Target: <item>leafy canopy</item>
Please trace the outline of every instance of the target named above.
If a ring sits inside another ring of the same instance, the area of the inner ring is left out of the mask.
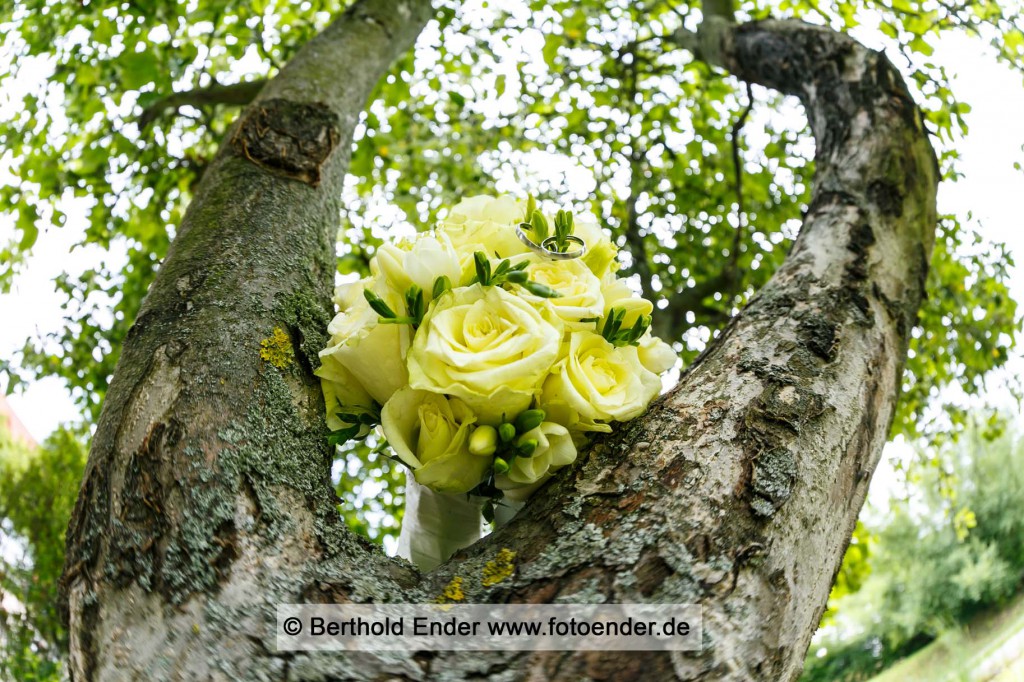
[[[695,30],[701,17],[694,0],[527,0],[500,2],[441,0],[435,20],[377,88],[363,116],[345,189],[347,211],[339,219],[339,274],[366,273],[369,256],[388,234],[429,227],[441,209],[462,195],[516,189],[547,199],[570,197],[575,211],[592,211],[620,244],[623,265],[645,295],[656,301],[655,332],[675,342],[684,362],[691,361],[783,261],[806,207],[813,170],[813,145],[795,103],[760,88],[750,89],[660,40],[681,25]],[[0,73],[0,192],[0,215],[14,227],[0,250],[0,286],[9,288],[42,230],[62,229],[69,245],[93,245],[111,254],[103,267],[64,274],[56,283],[67,299],[66,324],[45,338],[28,340],[17,361],[0,367],[12,379],[57,376],[67,382],[89,423],[95,421],[123,340],[204,169],[243,103],[347,3],[340,0],[154,0],[144,3],[15,1],[0,8],[0,36],[10,71]],[[914,332],[895,432],[914,437],[964,419],[952,403],[936,403],[950,385],[977,394],[989,372],[1005,363],[1019,323],[1005,284],[1010,257],[1001,246],[982,243],[964,216],[945,216],[934,255],[927,302]],[[996,45],[1000,58],[1020,69],[1024,41],[1018,3],[966,2],[759,0],[739,3],[739,18],[798,17],[844,30],[877,30],[907,73],[941,153],[944,176],[953,182],[969,104],[958,100],[943,70],[929,59],[937,39],[950,32],[967,32]],[[381,519],[393,518],[402,499],[394,484],[388,497],[361,495],[353,480],[339,482],[351,524],[379,533]],[[368,453],[363,444],[345,453],[341,468],[357,470]]]

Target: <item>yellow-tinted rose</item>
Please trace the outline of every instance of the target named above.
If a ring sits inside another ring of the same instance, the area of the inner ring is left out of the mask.
[[[462,224],[472,222],[493,222],[503,224],[517,224],[525,219],[526,203],[509,195],[503,195],[496,197],[485,195],[478,195],[465,198],[450,211],[447,222],[453,224]]]
[[[483,480],[490,466],[490,457],[473,455],[468,447],[476,418],[466,405],[456,398],[449,399],[442,395],[405,387],[394,394],[382,409],[382,426],[385,436],[399,458],[413,469],[417,482],[438,492],[453,493],[466,493]]]
[[[513,289],[517,295],[537,306],[548,306],[565,324],[567,330],[595,329],[595,322],[580,322],[584,319],[602,317],[604,309],[601,282],[580,260],[553,261],[539,256],[528,255],[515,260],[527,259],[530,263],[526,271],[530,280],[547,286],[558,293],[560,297],[548,299],[536,296],[521,287]]]
[[[574,234],[584,240],[587,246],[587,252],[580,260],[589,268],[598,279],[602,280],[618,269],[617,255],[618,250],[598,224],[591,219],[585,218],[577,218],[574,227]]]
[[[498,424],[504,415],[513,416],[526,409],[558,355],[562,333],[561,322],[549,312],[544,315],[525,301],[498,287],[484,287],[479,284],[450,291],[432,304],[417,333],[408,357],[410,384],[413,388],[454,396],[464,400],[485,424]]]
[[[373,310],[361,295],[349,309],[337,315],[328,326],[328,331],[331,335],[331,345],[320,352],[321,361],[326,364],[329,357],[353,375],[376,402],[383,405],[400,388],[408,383],[405,356],[410,343],[410,329],[408,325],[380,324],[378,313]],[[378,283],[371,288],[382,289],[378,293],[393,310],[405,312],[405,303],[397,293],[382,287]]]
[[[335,289],[333,300],[338,308],[339,312],[344,312],[351,308],[363,299],[363,292],[368,285],[372,282],[371,278],[365,278],[354,281],[348,282],[338,285]]]
[[[506,195],[498,197],[478,196],[466,198],[451,210],[450,214],[441,224],[437,232],[449,235],[455,248],[463,258],[463,265],[471,265],[471,261],[467,262],[465,257],[471,257],[474,251],[482,251],[492,258],[499,256],[503,258],[527,252],[527,247],[520,242],[516,234],[516,226],[523,221],[525,213],[525,203]]]
[[[577,455],[577,451],[569,432],[564,426],[551,422],[546,422],[520,436],[520,440],[531,439],[537,441],[537,447],[531,457],[516,457],[512,462],[509,471],[505,474],[497,476],[495,482],[497,487],[505,491],[512,500],[525,499],[551,476],[554,471],[575,461]]]
[[[586,443],[590,433],[609,433],[613,430],[609,424],[583,416],[562,397],[553,393],[552,382],[547,382],[540,398],[541,407],[546,411],[548,419],[564,426],[569,430],[575,444],[579,447]]]
[[[540,400],[541,404],[564,402],[585,420],[609,420],[624,421],[642,414],[652,399],[658,395],[661,387],[660,379],[641,364],[635,346],[616,347],[597,334],[586,332],[574,332],[570,339],[568,356],[561,362],[559,368],[547,380]]]
[[[373,401],[368,393],[354,376],[347,369],[331,356],[322,357],[322,365],[314,372],[321,380],[321,385],[325,400],[327,426],[332,430],[338,430],[354,425],[342,421],[337,415],[339,411],[350,412],[353,407],[371,407]]]
[[[636,295],[629,287],[626,281],[612,274],[605,277],[602,289],[605,307],[604,316],[608,316],[612,308],[623,308],[626,312],[622,325],[622,329],[632,327],[638,318],[643,315],[651,315],[654,305],[648,300]]]
[[[661,374],[674,366],[678,359],[678,355],[672,347],[659,338],[654,336],[649,331],[640,340],[638,350],[639,359],[646,369],[656,374]]]
[[[434,283],[438,277],[446,276],[453,285],[458,285],[462,278],[463,268],[460,258],[446,233],[440,232],[436,234],[422,234],[412,244],[406,243],[403,247],[387,244],[380,246],[374,258],[374,264],[390,288],[403,297],[410,286],[415,284],[423,290],[426,302],[431,300]],[[397,313],[404,314],[404,309]]]

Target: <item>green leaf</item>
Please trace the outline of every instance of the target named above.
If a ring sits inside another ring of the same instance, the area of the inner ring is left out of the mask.
[[[38,210],[34,204],[23,203],[19,208],[19,213],[17,223],[18,229],[22,232],[22,236],[18,246],[21,251],[28,251],[35,243],[38,237],[39,231],[36,222],[39,218]]]
[[[521,286],[534,295],[543,298],[557,298],[561,296],[557,291],[545,285],[529,280],[521,284]]]
[[[542,54],[544,60],[549,68],[553,70],[557,68],[556,61],[559,49],[562,43],[562,38],[554,34],[547,34],[545,37],[545,42]]]
[[[418,326],[422,321],[425,310],[424,295],[422,289],[417,285],[413,284],[406,292],[405,296],[408,315],[414,326]]]
[[[160,72],[158,59],[156,53],[150,49],[136,52],[126,52],[118,59],[121,80],[120,86],[127,90],[137,90],[143,86],[153,82]]]
[[[474,263],[476,275],[476,280],[482,285],[487,286],[491,284],[491,271],[490,264],[486,256],[483,252],[477,251],[474,254]]]
[[[357,424],[350,427],[333,431],[328,436],[328,444],[335,448],[346,443],[357,435],[362,427]]]

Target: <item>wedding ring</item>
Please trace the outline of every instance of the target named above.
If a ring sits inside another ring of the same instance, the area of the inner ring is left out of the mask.
[[[528,223],[520,223],[516,228],[516,232],[517,236],[522,243],[532,250],[538,253],[543,253],[542,248],[531,239],[526,233],[523,228],[525,227],[532,230],[532,226]]]
[[[576,250],[561,252],[557,250],[556,237],[552,236],[544,240],[541,245],[546,257],[558,260],[566,260],[580,258],[586,253],[586,245],[583,239],[574,235],[566,235],[566,242],[580,246]]]
[[[574,235],[568,235],[566,239],[568,243],[579,245],[577,249],[565,252],[557,251],[556,240],[554,236],[548,237],[539,245],[528,236],[523,228],[531,229],[529,223],[520,223],[516,228],[517,236],[521,242],[533,251],[546,258],[554,260],[568,260],[582,257],[587,252],[587,247],[583,239]]]

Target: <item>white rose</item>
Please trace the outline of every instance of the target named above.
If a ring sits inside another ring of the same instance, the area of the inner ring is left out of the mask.
[[[649,330],[640,340],[638,350],[639,358],[644,367],[655,374],[661,374],[674,366],[678,359],[678,355],[672,347],[659,338],[652,335]]]
[[[454,286],[458,286],[462,278],[463,266],[459,256],[447,235],[441,231],[435,234],[425,234],[418,236],[416,240],[405,248],[388,244],[379,247],[374,259],[376,267],[390,288],[402,296],[413,283],[422,289],[427,303],[431,300],[434,283],[437,277],[446,276]],[[404,313],[404,306],[401,311],[397,311],[400,315]]]
[[[595,328],[595,321],[580,322],[585,319],[600,318],[605,310],[601,282],[579,259],[559,261],[546,259],[541,256],[523,256],[530,262],[527,273],[530,280],[547,286],[556,291],[560,297],[548,299],[536,296],[521,287],[516,287],[513,291],[519,296],[537,306],[548,306],[565,323],[566,329],[572,331]]]
[[[472,454],[469,447],[470,437],[477,419],[470,409],[458,399],[405,387],[395,393],[382,409],[382,427],[389,444],[400,459],[412,468],[417,482],[438,492],[453,493],[466,493],[483,481],[491,465],[491,457]]]
[[[455,248],[463,259],[463,265],[470,266],[463,274],[471,273],[471,262],[466,260],[476,251],[482,251],[490,258],[500,257],[504,258],[527,252],[528,248],[517,238],[516,227],[525,218],[525,203],[506,195],[498,197],[480,196],[467,198],[453,208],[446,220],[441,223],[438,232],[449,235]]]
[[[616,347],[597,334],[588,332],[574,332],[570,339],[568,356],[560,364],[559,369],[547,379],[540,399],[541,405],[563,401],[584,419],[626,421],[642,414],[661,388],[660,378],[640,364],[636,346]]]
[[[509,472],[495,477],[495,485],[506,492],[506,496],[513,500],[525,500],[535,490],[548,480],[555,471],[575,461],[577,455],[577,451],[569,432],[564,426],[551,422],[546,422],[520,436],[520,441],[531,438],[539,444],[531,457],[517,457],[512,461]]]
[[[322,357],[322,365],[313,373],[321,378],[321,385],[325,400],[327,426],[332,430],[338,430],[354,425],[343,421],[337,416],[339,412],[351,413],[353,408],[368,408],[372,406],[372,398],[355,377],[347,369],[331,356]]]
[[[624,329],[632,327],[638,318],[643,315],[651,315],[654,305],[648,300],[636,295],[630,288],[625,280],[617,277],[613,274],[608,274],[602,284],[602,291],[605,305],[604,316],[608,317],[612,308],[624,308],[626,312],[621,328]]]
[[[499,424],[503,416],[512,417],[525,410],[558,356],[562,333],[561,322],[549,312],[544,316],[527,302],[497,287],[485,287],[477,284],[452,290],[434,301],[417,332],[408,357],[410,384],[413,388],[455,396],[466,402],[485,424]]]
[[[403,324],[379,324],[379,314],[372,309],[364,298],[360,297],[349,309],[337,315],[328,326],[328,331],[331,335],[331,345],[320,352],[321,362],[326,364],[329,357],[350,373],[378,404],[382,405],[400,388],[408,383],[405,356],[410,344],[410,326]],[[376,282],[373,288],[395,312],[405,313],[405,301],[394,292]]]

